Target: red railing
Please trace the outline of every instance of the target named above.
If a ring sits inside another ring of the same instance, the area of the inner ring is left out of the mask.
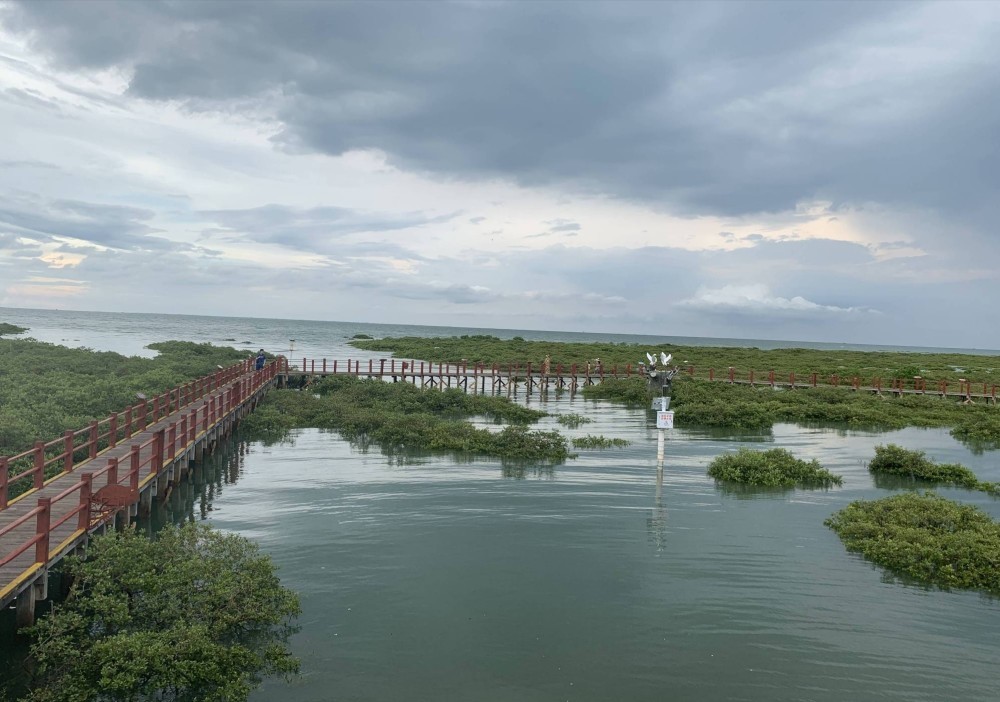
[[[33,567],[47,563],[52,556],[51,543],[55,531],[71,520],[76,520],[73,531],[63,543],[73,540],[83,532],[112,517],[104,514],[96,522],[91,519],[95,481],[103,487],[122,486],[137,500],[141,476],[145,473],[147,482],[161,473],[164,467],[186,451],[197,439],[199,435],[215,425],[279,373],[279,363],[271,363],[262,370],[251,372],[243,363],[209,377],[212,381],[204,386],[209,393],[224,389],[168,425],[159,429],[146,441],[130,445],[127,469],[123,471],[121,458],[110,457],[103,468],[81,473],[80,479],[53,497],[40,497],[37,506],[0,530],[1,539],[31,520],[35,519],[35,533],[11,551],[0,556],[0,568],[34,547],[35,551]],[[79,495],[72,508],[59,507],[59,502],[70,501],[75,492]],[[205,395],[190,394],[188,404]],[[242,375],[232,373],[232,369],[239,369]]]
[[[244,361],[165,392],[103,419],[91,422],[87,427],[74,431],[66,431],[62,437],[47,442],[37,441],[33,448],[11,456],[0,456],[0,511],[8,506],[11,494],[22,495],[39,488],[54,477],[71,472],[77,462],[95,459],[101,452],[131,438],[136,433],[191,404],[250,370],[250,361]]]
[[[536,378],[547,376],[575,377],[586,379],[626,378],[637,374],[638,370],[629,363],[623,366],[591,363],[550,366],[548,373],[542,371],[540,364],[516,362],[491,364],[462,362],[454,363],[393,359],[365,359],[365,366],[357,359],[301,358],[301,364],[290,365],[286,359],[280,372],[331,375],[352,375],[378,377],[394,376],[404,378],[459,376],[477,378],[482,376],[507,379]],[[937,381],[929,390],[926,378],[887,379],[885,386],[881,377],[841,376],[834,374],[826,377],[814,372],[807,376],[793,372],[781,373],[774,370],[762,371],[749,370],[740,371],[731,366],[719,374],[713,367],[699,373],[692,364],[679,369],[689,377],[729,383],[793,388],[816,387],[840,387],[877,392],[888,391],[900,394],[937,394],[943,396],[989,399],[996,403],[999,385],[986,383],[976,384],[964,379],[956,381]]]
[[[461,375],[470,376],[537,377],[545,375],[572,375],[597,378],[612,377],[623,378],[635,375],[637,371],[631,364],[624,365],[574,364],[567,366],[560,364],[550,367],[548,372],[543,372],[541,364],[515,362],[498,364],[459,362],[435,362],[395,359],[335,359],[325,358],[319,359],[301,358],[292,364],[285,360],[281,373],[303,373],[321,375],[352,375],[378,377],[390,376],[405,377],[433,376],[437,377]]]

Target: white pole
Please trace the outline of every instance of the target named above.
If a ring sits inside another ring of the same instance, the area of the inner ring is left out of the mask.
[[[657,446],[657,456],[658,466],[662,467],[664,460],[664,453],[665,435],[663,429],[658,429]]]

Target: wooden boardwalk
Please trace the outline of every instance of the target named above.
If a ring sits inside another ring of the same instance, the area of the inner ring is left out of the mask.
[[[55,563],[84,544],[90,534],[149,509],[152,499],[163,497],[188,469],[191,462],[208,450],[252,409],[278,378],[278,362],[255,372],[247,361],[170,391],[49,443],[38,442],[32,450],[10,457],[0,457],[0,608],[17,599],[19,623],[28,623],[33,616],[34,601],[47,598],[47,572]]]
[[[571,364],[555,364],[546,369],[530,362],[497,364],[432,362],[394,359],[316,359],[302,358],[300,363],[285,361],[279,372],[283,380],[294,378],[312,379],[333,376],[357,376],[413,383],[422,387],[459,388],[472,392],[513,393],[521,383],[528,392],[552,388],[573,390],[613,379],[625,379],[644,375],[642,370],[631,365]],[[928,381],[920,377],[882,379],[878,377],[842,376],[834,375],[822,377],[816,373],[801,375],[773,371],[737,370],[731,367],[718,372],[712,367],[697,374],[694,365],[680,368],[678,376],[715,382],[789,390],[820,388],[854,391],[884,396],[925,395],[964,402],[997,405],[1000,386],[961,379],[954,381]]]

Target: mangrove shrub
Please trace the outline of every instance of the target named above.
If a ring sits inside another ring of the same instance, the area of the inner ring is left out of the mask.
[[[502,397],[468,394],[459,389],[443,390],[419,388],[407,383],[387,383],[377,379],[364,379],[348,376],[329,377],[306,391],[278,390],[270,392],[263,403],[243,423],[249,437],[267,442],[282,441],[293,428],[315,428],[335,430],[344,438],[364,448],[374,443],[390,454],[409,449],[487,455],[510,459],[562,461],[569,457],[567,439],[557,432],[531,431],[524,426],[543,417],[545,413],[522,406]],[[511,424],[498,432],[475,427],[465,419],[481,416]]]
[[[814,459],[808,462],[794,457],[788,450],[778,448],[762,451],[741,448],[738,452],[725,454],[716,457],[709,465],[708,474],[715,479],[749,485],[768,487],[828,487],[842,484],[842,478],[829,472]]]
[[[952,501],[931,493],[906,492],[877,500],[853,502],[824,522],[837,533],[849,551],[857,552],[896,575],[945,588],[979,589],[1000,595],[1000,525],[979,509]]]
[[[31,629],[31,653],[38,671],[26,700],[33,702],[128,701],[162,700],[212,702],[240,702],[267,676],[297,673],[299,662],[290,654],[287,643],[300,608],[297,596],[280,584],[272,561],[250,541],[237,535],[220,533],[204,525],[188,524],[182,527],[166,527],[154,541],[129,530],[93,539],[87,559],[71,558],[65,566],[74,583],[67,599]]]
[[[0,455],[17,453],[30,447],[36,439],[52,440],[68,429],[79,429],[96,419],[102,419],[137,402],[136,393],[151,396],[245,358],[247,354],[236,349],[189,342],[170,341],[149,345],[160,353],[156,358],[128,357],[115,353],[78,348],[74,349],[28,339],[0,339],[0,356],[3,360],[0,370]]]
[[[869,472],[879,475],[889,475],[945,485],[954,485],[973,490],[981,490],[995,494],[1000,494],[1000,485],[981,481],[977,477],[970,469],[959,464],[940,464],[928,459],[923,451],[909,450],[894,444],[875,446],[875,456],[868,464]]]
[[[572,441],[574,448],[593,449],[616,448],[624,448],[631,444],[629,441],[621,438],[611,438],[600,435],[585,435],[587,436],[574,438]]]

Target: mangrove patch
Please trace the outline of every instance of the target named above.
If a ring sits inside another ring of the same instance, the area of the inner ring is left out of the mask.
[[[962,487],[972,490],[979,490],[995,495],[1000,495],[1000,484],[980,481],[973,471],[960,464],[947,464],[937,463],[928,458],[923,451],[909,450],[894,444],[875,446],[875,456],[868,464],[869,471],[877,476],[892,476],[930,483]]]
[[[825,524],[836,532],[848,550],[857,553],[899,577],[937,586],[943,589],[958,588],[983,590],[1000,596],[1000,525],[980,509],[943,498],[933,493],[906,492],[881,499],[855,501],[826,520]]]
[[[817,460],[806,461],[795,458],[788,450],[777,448],[763,451],[741,448],[735,453],[729,453],[718,456],[709,464],[708,475],[716,480],[760,487],[802,487],[809,488],[838,486],[842,484],[842,478],[823,468]]]
[[[611,438],[600,435],[588,435],[572,439],[573,448],[590,449],[623,448],[629,446],[631,442],[627,440],[619,438]]]
[[[405,383],[387,383],[377,379],[366,379],[350,376],[334,376],[317,382],[304,391],[274,389],[242,425],[249,438],[275,443],[284,440],[294,428],[314,428],[335,430],[345,439],[365,449],[373,443],[389,454],[412,449],[417,450],[493,456],[506,459],[561,462],[570,457],[566,439],[559,432],[530,430],[526,427],[547,414],[514,403],[504,397],[468,394],[459,389],[424,389]],[[479,416],[510,424],[499,431],[477,428],[465,420]]]

